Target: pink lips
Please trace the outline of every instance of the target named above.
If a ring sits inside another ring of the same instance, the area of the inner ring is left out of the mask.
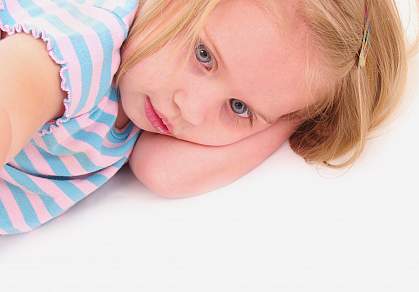
[[[157,129],[160,133],[165,134],[171,134],[171,130],[168,128],[170,127],[166,120],[161,118],[156,112],[152,105],[149,97],[147,96],[145,100],[145,114],[147,118],[153,127]]]

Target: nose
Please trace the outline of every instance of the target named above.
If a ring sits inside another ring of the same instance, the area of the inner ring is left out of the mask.
[[[174,102],[178,107],[180,111],[182,118],[189,123],[195,126],[202,124],[205,119],[206,111],[204,108],[204,103],[198,101],[203,98],[199,98],[196,94],[193,96],[187,96],[187,93],[184,91],[177,91],[174,97]]]
[[[193,125],[196,126],[200,125],[206,122],[210,116],[218,116],[217,113],[219,108],[222,103],[223,97],[223,93],[219,90],[213,88],[210,90],[200,89],[196,89],[182,90],[177,90],[174,95],[174,101],[176,105],[177,105],[184,120]]]

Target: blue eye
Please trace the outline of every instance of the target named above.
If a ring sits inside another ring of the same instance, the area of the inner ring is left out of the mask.
[[[235,113],[240,116],[246,118],[248,118],[252,116],[252,113],[249,109],[245,103],[237,99],[230,99],[230,105],[234,113]],[[245,116],[241,116],[241,115],[245,114]]]
[[[230,99],[229,102],[230,102],[230,106],[233,112],[239,116],[239,117],[244,118],[249,120],[250,126],[253,126],[254,122],[254,121],[256,117],[253,113],[247,106],[245,103],[237,99]],[[240,118],[237,118],[237,121],[240,121]]]
[[[206,47],[204,44],[200,43],[196,46],[195,51],[195,55],[197,59],[200,63],[203,63],[207,68],[208,64],[211,68],[207,69],[209,71],[211,70],[214,61],[212,56],[210,52]]]
[[[234,112],[239,115],[245,114],[245,113],[249,112],[249,110],[244,102],[241,101],[237,99],[230,99],[230,105],[233,111]]]

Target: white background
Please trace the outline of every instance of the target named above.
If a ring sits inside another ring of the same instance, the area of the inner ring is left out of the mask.
[[[0,291],[8,291],[172,291],[334,291],[393,291],[402,292],[419,291],[419,190],[418,184],[419,116],[419,55],[412,63],[404,106],[393,122],[368,142],[365,152],[355,166],[348,170],[335,172],[310,166],[292,152],[287,143],[257,169],[228,186],[207,194],[186,199],[170,200],[157,197],[136,182],[127,169],[123,170],[103,188],[90,196],[62,216],[33,232],[23,235],[0,238]],[[408,1],[400,0],[403,14],[408,11]]]

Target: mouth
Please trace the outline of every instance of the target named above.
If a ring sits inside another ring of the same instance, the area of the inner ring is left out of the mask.
[[[162,134],[165,134],[170,135],[171,133],[171,127],[167,120],[162,114],[157,112],[154,108],[150,100],[149,96],[147,96],[145,100],[145,114],[148,120],[152,126]]]

